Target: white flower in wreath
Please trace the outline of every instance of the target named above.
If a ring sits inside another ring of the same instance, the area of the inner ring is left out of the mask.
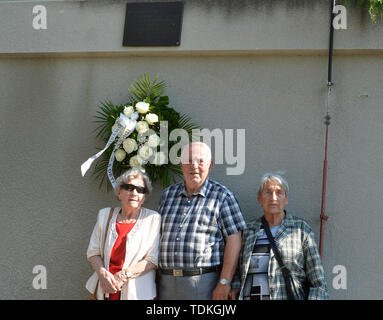
[[[151,147],[146,144],[145,144],[139,148],[138,153],[138,154],[144,161],[149,159],[153,154],[153,151]]]
[[[152,113],[148,113],[145,118],[146,122],[150,125],[152,125],[157,122],[158,122],[158,116],[156,114]]]
[[[150,162],[155,165],[160,166],[164,164],[165,164],[166,160],[166,156],[164,152],[159,152],[155,154],[152,161]]]
[[[124,109],[123,113],[126,114],[124,115],[130,118],[134,111],[134,110],[133,106],[126,106]]]
[[[160,138],[157,134],[153,134],[149,136],[147,144],[149,144],[147,145],[153,148],[157,147],[160,143]]]
[[[124,150],[128,153],[128,154],[134,152],[132,151],[136,151],[138,147],[137,143],[134,139],[128,138],[124,140],[123,145]]]
[[[126,152],[122,149],[117,149],[115,152],[115,159],[119,162],[123,161],[124,160],[126,156]]]
[[[145,121],[138,121],[136,125],[136,130],[139,134],[143,134],[145,132],[149,130],[149,126],[147,122]]]
[[[150,104],[145,102],[138,102],[135,106],[137,110],[139,113],[144,114],[148,112],[149,110]]]
[[[137,137],[137,141],[138,141],[140,145],[145,143],[147,140],[147,136],[144,132],[144,134],[138,134]]]
[[[131,157],[129,163],[130,166],[132,167],[136,167],[141,168],[141,167],[144,162],[142,158],[138,155]]]

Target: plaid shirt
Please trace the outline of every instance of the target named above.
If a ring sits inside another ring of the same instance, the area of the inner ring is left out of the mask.
[[[314,300],[329,299],[328,291],[324,275],[324,272],[312,229],[303,219],[292,216],[286,212],[286,217],[283,221],[278,231],[275,236],[275,241],[279,249],[283,261],[292,274],[294,279],[301,283],[307,278],[309,282],[309,300]],[[240,292],[239,299],[243,299],[243,291],[251,256],[261,225],[261,217],[254,222],[248,224],[248,229],[243,232],[242,239],[242,247],[237,271],[232,284],[232,288],[240,288]],[[272,250],[270,250],[270,257],[268,269],[268,276],[270,299],[275,300],[287,300],[288,298],[284,280],[280,267]]]
[[[160,260],[159,264],[161,268],[189,268],[214,266],[222,264],[225,244],[224,238],[246,228],[246,224],[244,220],[237,200],[232,192],[221,184],[207,178],[200,190],[189,198],[183,182],[169,187],[163,192],[158,211],[162,217],[162,222],[160,248]]]

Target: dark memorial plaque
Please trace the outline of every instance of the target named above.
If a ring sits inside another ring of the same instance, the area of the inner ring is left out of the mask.
[[[180,44],[181,31],[183,12],[183,2],[153,2],[149,3],[127,3],[125,24],[124,31],[123,46],[179,46]]]

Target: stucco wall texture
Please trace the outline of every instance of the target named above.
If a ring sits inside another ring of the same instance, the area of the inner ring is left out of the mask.
[[[231,1],[218,2],[186,1],[181,48],[121,48],[123,24],[109,38],[91,33],[78,34],[73,30],[78,27],[99,30],[106,34],[112,29],[93,17],[120,19],[126,2],[112,1],[66,1],[42,2],[52,14],[69,12],[66,30],[59,34],[52,17],[43,40],[22,24],[27,24],[20,15],[29,14],[35,2],[1,3],[0,17],[7,13],[19,19],[20,25],[11,25],[16,20],[0,21],[7,31],[0,35],[0,146],[0,210],[1,214],[0,235],[0,299],[85,299],[89,296],[84,286],[92,271],[86,259],[86,250],[99,208],[118,204],[113,194],[100,190],[90,171],[83,179],[79,166],[103,144],[94,137],[94,116],[100,102],[110,98],[115,103],[127,103],[129,84],[144,73],[157,74],[168,83],[167,92],[171,106],[188,115],[204,129],[246,129],[246,166],[243,175],[227,176],[225,164],[215,166],[210,176],[229,187],[236,195],[247,220],[262,214],[261,209],[255,202],[258,181],[264,172],[283,169],[291,188],[287,210],[307,220],[313,228],[319,242],[319,235],[325,126],[323,122],[327,100],[328,5],[322,1],[310,6],[305,1],[297,1],[290,7],[277,0],[270,8],[261,1],[258,7],[244,0],[242,9],[230,7]],[[383,156],[381,138],[383,130],[383,85],[382,24],[372,25],[356,6],[348,9],[348,30],[336,31],[333,70],[334,85],[330,108],[331,122],[329,129],[327,213],[330,219],[325,224],[323,262],[332,299],[382,299],[383,293],[382,257],[376,252],[382,252],[381,231],[383,220],[380,210],[383,174],[380,168]],[[35,265],[44,265],[47,271],[47,289],[35,290],[31,284],[35,276],[32,272]],[[333,267],[343,265],[347,271],[347,289],[334,289]],[[155,210],[163,188],[155,184],[153,194],[144,205]],[[304,23],[305,29],[296,21],[299,16]]]

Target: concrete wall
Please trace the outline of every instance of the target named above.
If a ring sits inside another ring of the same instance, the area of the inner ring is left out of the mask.
[[[246,170],[242,176],[226,176],[226,165],[216,165],[211,176],[230,187],[237,195],[246,218],[261,215],[261,210],[254,200],[258,180],[265,171],[284,169],[291,188],[288,210],[308,220],[319,238],[322,173],[325,128],[323,122],[327,98],[328,7],[326,1],[295,1],[291,2],[277,1],[185,1],[181,46],[172,48],[121,48],[126,1],[0,2],[0,27],[5,31],[0,34],[0,143],[2,150],[0,158],[1,224],[0,299],[87,299],[88,293],[83,286],[91,272],[85,253],[98,209],[118,204],[113,195],[100,190],[90,174],[82,179],[79,166],[102,145],[92,133],[95,127],[92,121],[101,100],[110,99],[115,103],[126,103],[128,85],[145,72],[157,74],[168,83],[167,93],[174,108],[189,115],[203,128],[246,129]],[[373,25],[359,7],[349,7],[348,12],[348,29],[335,32],[334,83],[329,140],[329,169],[327,213],[330,217],[325,227],[324,254],[323,259],[331,297],[335,299],[382,299],[382,266],[380,232],[383,222],[379,209],[383,176],[380,166],[382,157],[383,53],[382,24]],[[45,5],[48,12],[48,29],[37,31],[32,29],[32,7],[37,4]],[[32,288],[33,267],[41,264],[47,268],[47,290],[36,290]],[[347,268],[347,290],[334,290],[332,268],[341,264]],[[155,191],[145,206],[155,209],[162,191],[161,186],[155,186]]]

